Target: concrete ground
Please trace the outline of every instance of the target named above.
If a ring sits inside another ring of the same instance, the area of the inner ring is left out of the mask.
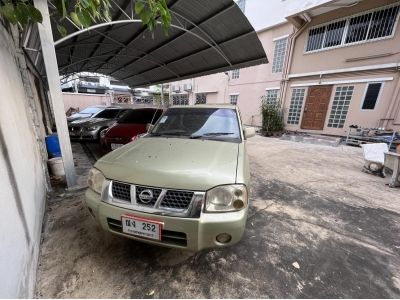
[[[106,234],[99,229],[82,205],[83,191],[54,198],[49,202],[44,230],[37,284],[36,297],[43,298],[249,298],[400,298],[400,189],[391,189],[385,185],[389,180],[362,173],[361,168],[363,163],[361,149],[346,146],[334,147],[304,144],[270,138],[256,137],[248,141],[252,175],[251,206],[245,236],[239,244],[230,248],[193,253],[152,246]]]

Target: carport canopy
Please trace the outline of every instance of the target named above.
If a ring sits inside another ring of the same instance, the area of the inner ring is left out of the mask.
[[[167,1],[172,17],[172,24],[167,36],[159,25],[152,34],[132,13],[135,0],[112,0],[112,21],[94,25],[88,28],[80,28],[75,25],[67,18],[62,21],[62,25],[67,29],[68,35],[63,38],[58,32],[53,18],[52,25],[59,71],[62,76],[82,72],[94,72],[110,76],[127,84],[132,88],[180,80],[224,71],[252,66],[268,62],[267,58],[260,41],[252,26],[235,2],[231,0],[171,0]],[[56,13],[50,2],[49,7],[51,13]]]

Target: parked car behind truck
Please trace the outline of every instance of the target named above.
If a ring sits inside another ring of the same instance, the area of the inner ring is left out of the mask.
[[[241,240],[245,227],[249,205],[250,174],[246,150],[246,139],[254,135],[254,129],[242,127],[238,110],[235,106],[216,105],[200,105],[191,107],[180,106],[172,107],[167,110],[148,134],[106,155],[96,163],[89,176],[89,188],[86,193],[86,204],[90,212],[103,229],[118,235],[153,244],[197,251],[207,248],[231,246]]]
[[[158,120],[163,112],[163,109],[149,108],[141,108],[139,109],[134,109],[128,112],[115,123],[101,138],[101,143],[104,149],[108,151],[114,150],[130,142],[139,135],[147,132],[147,124],[155,124]]]
[[[102,131],[106,130],[116,122],[120,118],[131,109],[113,108],[109,108],[101,111],[97,113],[94,117],[81,119],[76,120],[69,123],[68,126],[70,138],[71,140],[86,141],[97,141],[100,139],[100,135]]]

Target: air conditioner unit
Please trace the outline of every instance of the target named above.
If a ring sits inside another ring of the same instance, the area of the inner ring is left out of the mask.
[[[178,85],[174,85],[172,88],[173,91],[175,92],[179,92],[180,90],[180,86]]]
[[[192,89],[192,85],[190,84],[184,84],[184,90],[187,91],[191,91]]]

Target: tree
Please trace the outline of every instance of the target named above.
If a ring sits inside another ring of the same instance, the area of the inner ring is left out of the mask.
[[[61,35],[65,36],[67,32],[65,28],[59,23],[68,16],[78,27],[86,28],[95,23],[106,22],[112,21],[110,12],[112,8],[111,0],[79,0],[75,1],[67,0],[51,0],[58,12],[58,21],[57,28]],[[158,20],[160,23],[166,35],[171,25],[171,15],[165,0],[136,0],[134,7],[134,12],[149,29],[152,33],[157,25]],[[33,5],[32,0],[0,0],[0,14],[4,19],[12,24],[16,24],[23,28],[30,22],[42,23],[42,15]]]

